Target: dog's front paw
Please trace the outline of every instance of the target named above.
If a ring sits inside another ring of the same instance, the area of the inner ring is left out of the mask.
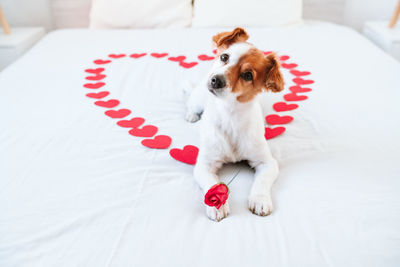
[[[249,197],[248,206],[249,210],[253,213],[260,216],[265,216],[270,215],[273,210],[273,206],[271,197],[266,195],[257,195],[255,196],[251,196]]]
[[[199,120],[200,118],[200,114],[199,114],[192,112],[188,112],[190,111],[187,112],[185,117],[186,121],[193,123]]]
[[[228,216],[229,212],[229,205],[226,201],[226,203],[219,208],[220,209],[217,209],[214,207],[207,206],[206,209],[207,215],[211,220],[219,222],[220,221]]]

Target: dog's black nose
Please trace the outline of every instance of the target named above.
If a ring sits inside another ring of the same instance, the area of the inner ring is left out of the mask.
[[[211,87],[214,89],[220,89],[225,87],[226,85],[225,78],[221,75],[216,75],[211,78]]]

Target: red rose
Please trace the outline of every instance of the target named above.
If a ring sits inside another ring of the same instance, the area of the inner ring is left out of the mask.
[[[229,191],[227,185],[223,183],[218,183],[220,184],[216,184],[209,189],[205,195],[205,197],[204,201],[206,205],[213,207],[215,206],[218,209],[223,205],[225,204],[228,197]]]

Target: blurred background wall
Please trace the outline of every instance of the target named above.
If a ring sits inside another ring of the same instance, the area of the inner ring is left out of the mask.
[[[361,31],[364,21],[373,20],[389,20],[393,12],[397,2],[397,0],[303,0],[303,19],[312,19],[325,20],[349,26]]]
[[[0,4],[4,11],[11,26],[42,26],[49,30],[66,27],[87,27],[89,20],[88,15],[89,13],[91,0],[0,0]],[[361,30],[363,23],[368,20],[389,20],[389,19],[398,0],[303,0],[303,15],[304,19],[311,19],[324,20],[353,27],[357,30]]]

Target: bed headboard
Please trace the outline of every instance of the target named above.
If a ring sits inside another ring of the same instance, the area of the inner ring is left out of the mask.
[[[70,27],[87,27],[89,24],[89,13],[92,0],[0,0],[1,4],[8,20],[11,26],[44,26],[47,30]],[[364,21],[374,19],[389,19],[398,0],[387,0],[383,1],[369,0],[303,0],[303,19],[316,19],[329,21],[350,26],[360,30]]]
[[[53,18],[55,28],[75,27],[87,27],[89,24],[89,13],[91,4],[91,0],[50,0],[54,19]],[[343,13],[346,0],[303,0],[303,15],[305,19],[318,19],[323,20],[323,19],[334,22],[339,23],[343,22]]]

